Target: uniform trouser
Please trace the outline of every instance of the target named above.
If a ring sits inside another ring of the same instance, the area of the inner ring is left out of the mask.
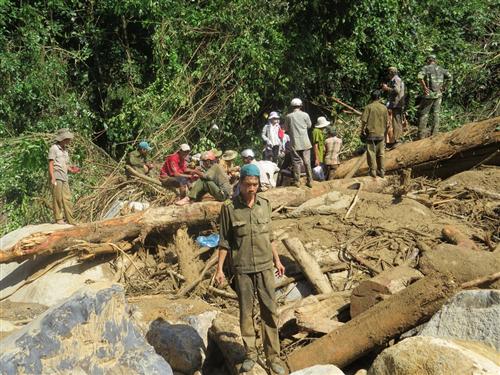
[[[392,129],[392,136],[389,137],[388,142],[389,143],[397,143],[400,139],[402,135],[402,125],[403,117],[402,108],[393,108],[389,110],[390,115],[389,117],[390,121],[390,125]]]
[[[437,134],[439,129],[439,116],[442,99],[441,97],[434,99],[426,98],[422,98],[419,109],[418,132],[418,138],[422,139],[428,136],[427,124],[428,122],[429,114],[432,114],[432,119],[430,129],[432,135]]]
[[[219,187],[215,182],[208,180],[203,180],[199,179],[193,184],[191,189],[188,194],[188,197],[193,200],[198,201],[207,193],[211,195],[218,201],[223,201],[229,197],[219,188]]]
[[[240,322],[240,328],[247,358],[257,360],[256,337],[253,318],[253,311],[255,295],[257,295],[260,309],[263,343],[266,359],[271,363],[279,357],[280,347],[278,332],[278,322],[277,307],[275,295],[275,281],[273,268],[260,272],[235,275],[236,287],[239,302]]]
[[[311,149],[303,150],[296,150],[291,148],[290,152],[291,154],[293,170],[293,174],[295,182],[299,182],[300,178],[301,166],[301,161],[304,165],[308,182],[312,181],[312,176],[311,161],[310,157],[311,153]]]
[[[339,165],[340,164],[333,164],[331,165],[325,165],[326,175],[326,180],[333,180],[335,176],[335,173]]]
[[[369,169],[369,173],[372,177],[376,177],[377,173],[380,177],[384,177],[385,173],[384,164],[384,156],[385,142],[382,140],[366,140],[367,150],[367,162]]]
[[[71,200],[71,193],[69,187],[69,185],[67,181],[56,180],[56,186],[52,185],[53,208],[54,216],[56,221],[60,221],[66,219],[66,222],[70,224],[74,224],[75,222],[73,215],[73,206]]]

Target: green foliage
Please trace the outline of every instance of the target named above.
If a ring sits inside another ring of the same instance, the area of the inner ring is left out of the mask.
[[[35,203],[48,198],[46,156],[49,138],[37,139],[30,136],[34,132],[48,134],[61,127],[68,127],[85,139],[93,141],[118,160],[139,139],[149,139],[154,145],[159,160],[181,141],[188,141],[196,152],[214,147],[240,149],[248,146],[260,151],[260,133],[264,120],[263,114],[272,110],[286,112],[289,99],[297,96],[303,98],[314,122],[319,114],[334,118],[342,109],[328,98],[333,95],[359,108],[366,104],[369,91],[384,81],[387,66],[397,65],[406,83],[410,98],[409,115],[411,122],[416,118],[415,99],[420,93],[416,77],[427,53],[435,53],[441,65],[450,70],[454,78],[443,102],[442,126],[451,128],[473,119],[491,116],[499,95],[498,32],[499,8],[496,0],[473,0],[465,2],[446,0],[332,0],[191,0],[126,0],[122,1],[40,0],[21,2],[2,0],[0,4],[0,136],[16,144],[0,152],[2,211],[8,218],[9,228],[47,218],[46,205]],[[93,153],[82,141],[72,152],[80,165],[87,165],[89,173],[72,181],[75,197],[86,194],[89,185],[96,184],[104,172],[89,161]],[[350,150],[358,145],[356,127],[351,120],[350,126],[338,126]]]

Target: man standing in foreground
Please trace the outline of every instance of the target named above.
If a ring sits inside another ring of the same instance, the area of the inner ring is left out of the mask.
[[[385,174],[384,165],[384,154],[386,130],[387,129],[388,113],[387,109],[380,101],[381,92],[378,89],[371,92],[371,103],[365,107],[361,117],[362,127],[361,134],[361,138],[365,140],[367,147],[367,161],[369,169],[369,173],[372,177],[376,177],[378,175],[383,178]]]
[[[427,126],[429,114],[432,113],[432,120],[430,130],[432,135],[437,134],[439,129],[439,116],[442,99],[442,94],[444,90],[445,81],[451,80],[451,76],[447,70],[442,68],[436,64],[436,57],[433,55],[429,55],[426,61],[427,63],[418,74],[417,78],[423,91],[423,96],[420,103],[419,109],[418,132],[418,138],[422,139],[428,136],[428,131]]]
[[[285,129],[290,137],[291,146],[290,150],[291,154],[293,169],[294,185],[298,187],[300,186],[301,161],[304,165],[307,178],[306,186],[312,187],[311,151],[312,146],[308,134],[308,129],[310,129],[312,125],[309,115],[301,110],[302,102],[300,98],[294,98],[291,102],[292,112],[288,114],[285,119]]]
[[[278,322],[273,262],[279,277],[284,275],[285,269],[281,262],[272,238],[271,219],[271,206],[269,201],[257,195],[260,174],[258,166],[252,164],[246,164],[241,168],[240,181],[240,193],[231,200],[227,200],[222,207],[220,219],[220,235],[218,264],[215,278],[218,284],[223,284],[225,280],[223,268],[225,260],[229,252],[228,260],[235,279],[236,291],[238,296],[240,317],[240,328],[246,353],[246,357],[241,368],[241,372],[248,372],[253,368],[257,360],[256,340],[253,319],[253,310],[255,293],[258,299],[262,323],[262,333],[264,349],[268,365],[275,374],[285,374],[285,369],[279,358],[280,350],[278,331]]]
[[[73,215],[71,197],[68,180],[68,172],[73,173],[79,173],[79,168],[75,166],[70,166],[70,160],[67,148],[74,136],[66,127],[58,131],[55,138],[55,143],[50,147],[48,155],[49,167],[49,174],[53,199],[53,210],[55,219],[57,224],[76,224]]]

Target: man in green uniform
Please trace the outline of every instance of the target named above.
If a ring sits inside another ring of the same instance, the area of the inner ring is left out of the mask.
[[[420,103],[419,109],[418,132],[418,138],[422,139],[429,135],[428,134],[427,126],[429,114],[432,113],[431,132],[432,135],[437,134],[439,127],[439,114],[442,101],[442,94],[445,81],[451,80],[451,76],[449,72],[436,64],[436,57],[433,55],[429,55],[426,61],[427,63],[418,74],[418,80],[423,91],[423,96]]]
[[[130,152],[127,156],[126,162],[128,166],[132,167],[133,169],[139,173],[147,175],[153,168],[153,164],[148,161],[148,154],[152,149],[149,144],[149,143],[145,141],[141,141],[137,146],[137,150]],[[130,172],[126,170],[127,176],[130,176]]]
[[[278,322],[273,263],[277,270],[276,274],[280,277],[284,275],[285,269],[281,262],[274,243],[271,226],[271,206],[269,201],[257,195],[260,174],[258,166],[251,164],[246,164],[240,170],[240,193],[231,200],[227,200],[222,207],[220,219],[220,235],[218,264],[215,278],[218,284],[224,284],[225,278],[223,267],[227,256],[233,274],[239,303],[240,327],[246,353],[246,357],[241,368],[241,372],[249,372],[257,361],[257,355],[255,333],[253,321],[253,310],[255,294],[257,294],[261,314],[263,345],[268,365],[275,374],[285,374],[285,369],[279,358],[280,348],[278,332]]]
[[[202,173],[197,173],[200,177],[193,185],[187,196],[174,203],[177,205],[182,206],[188,204],[192,201],[200,201],[205,194],[208,193],[214,197],[217,201],[224,201],[232,195],[233,188],[229,181],[229,178],[224,171],[220,164],[217,163],[217,157],[213,151],[208,151],[201,154],[202,168]]]
[[[386,130],[387,129],[388,113],[387,108],[380,101],[381,92],[378,89],[371,92],[371,99],[372,101],[364,110],[361,117],[362,127],[361,134],[361,138],[365,140],[367,147],[367,161],[369,169],[369,173],[372,177],[376,177],[377,174],[383,178],[385,174],[384,165],[384,154]]]

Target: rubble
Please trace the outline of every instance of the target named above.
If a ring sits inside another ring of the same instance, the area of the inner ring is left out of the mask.
[[[8,375],[23,374],[52,374],[57,372],[118,374],[123,373],[148,374],[173,374],[169,365],[165,360],[155,353],[153,348],[148,344],[135,324],[129,317],[129,311],[123,289],[117,285],[97,283],[88,286],[46,311],[29,324],[0,341],[2,352],[0,356],[0,373]]]
[[[293,372],[289,375],[345,375],[344,372],[337,367],[333,365],[317,365],[308,368]]]
[[[464,375],[476,374],[487,375],[494,375],[500,373],[500,361],[497,352],[490,348],[481,344],[423,336],[419,336],[406,339],[395,345],[386,349],[377,357],[369,370],[367,375],[412,375],[416,374],[437,375],[447,374]]]

